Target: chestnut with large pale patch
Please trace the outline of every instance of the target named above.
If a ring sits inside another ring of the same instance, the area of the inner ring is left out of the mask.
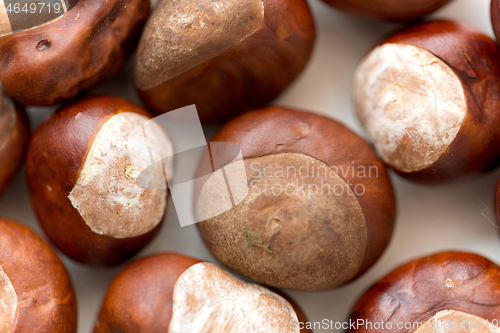
[[[355,72],[353,90],[354,103],[358,117],[373,141],[378,153],[386,163],[402,176],[420,182],[438,183],[486,172],[500,163],[500,116],[496,110],[500,99],[500,50],[494,41],[482,32],[465,23],[450,21],[433,21],[415,25],[397,32],[384,40],[366,55]]]
[[[160,2],[158,9],[153,12],[144,32],[145,38],[142,39],[138,49],[138,56],[135,69],[135,83],[138,89],[147,90],[185,73],[194,68],[226,51],[254,32],[264,24],[264,0],[198,0],[185,2],[179,1],[168,1]]]
[[[487,259],[475,254],[460,252],[444,252],[411,261],[399,267],[375,284],[364,294],[353,308],[350,321],[366,323],[358,328],[352,328],[347,332],[386,332],[389,327],[402,333],[475,332],[488,333],[497,332],[500,318],[500,267]],[[400,322],[403,326],[397,327]]]
[[[40,223],[51,240],[66,254],[75,260],[94,265],[114,265],[128,259],[148,243],[158,231],[166,209],[167,198],[166,179],[172,175],[172,158],[165,163],[154,164],[150,157],[173,156],[173,146],[169,137],[156,122],[148,122],[152,118],[146,111],[125,100],[110,96],[97,96],[78,101],[60,110],[51,118],[41,125],[33,135],[27,157],[27,174],[33,203]],[[149,184],[138,184],[140,173]],[[147,134],[143,132],[147,121]]]
[[[283,288],[306,289],[324,289],[339,286],[351,280],[358,272],[362,264],[367,242],[367,229],[362,209],[354,193],[342,178],[326,164],[305,154],[289,153],[245,159],[245,164],[249,188],[249,192],[245,199],[233,209],[200,224],[199,229],[204,241],[208,244],[218,244],[210,247],[214,255],[235,270],[263,283]],[[197,212],[206,209],[204,205],[217,205],[217,193],[212,193],[211,187],[203,186],[197,204]],[[269,267],[286,276],[286,280],[279,278]],[[320,272],[314,269],[318,264],[322,267]],[[212,197],[212,201],[205,200],[206,195]],[[246,258],[240,262],[238,258]]]
[[[128,238],[145,234],[155,228],[162,220],[166,207],[166,190],[160,188],[165,182],[165,178],[162,164],[157,164],[150,170],[151,176],[151,187],[146,189],[136,183],[137,176],[152,164],[149,159],[128,156],[137,149],[128,146],[141,143],[141,138],[134,139],[129,135],[140,134],[133,131],[150,119],[146,116],[130,112],[124,112],[113,116],[103,124],[93,142],[87,155],[78,179],[68,197],[88,226],[96,233],[116,238]],[[151,153],[155,156],[162,155],[169,156],[173,155],[173,148],[172,143],[166,134],[158,124],[154,123],[149,128],[148,137],[151,141]],[[170,163],[165,171],[170,177],[173,171]]]
[[[358,116],[375,144],[377,151],[385,162],[401,171],[408,172],[420,171],[433,164],[448,149],[450,144],[455,138],[463,122],[467,110],[465,95],[461,82],[452,69],[436,56],[426,50],[410,45],[386,43],[375,48],[361,63],[355,73],[354,94]]]
[[[292,325],[307,322],[301,310],[286,296],[257,285],[240,280],[218,266],[174,253],[163,253],[141,259],[127,266],[112,282],[104,299],[95,327],[94,333],[120,332],[125,333],[141,332],[160,333],[214,333],[225,332],[230,333],[251,332],[266,333],[270,332],[285,333],[312,333],[309,329],[298,329]]]
[[[134,66],[134,83],[142,100],[152,110],[158,113],[164,113],[192,104],[196,105],[202,121],[222,121],[250,108],[264,105],[279,95],[302,71],[311,55],[315,33],[315,29],[312,16],[305,0],[209,0],[167,1],[159,1],[146,25],[139,44]]]
[[[285,299],[263,287],[245,282],[236,278],[224,270],[210,263],[199,263],[190,267],[180,276],[175,285],[173,295],[172,318],[169,327],[168,333],[201,333],[218,332],[233,333],[248,332],[263,333],[274,332],[278,333],[285,332],[299,332],[298,328],[294,330],[289,329],[292,321],[298,322],[298,317],[293,308]]]
[[[247,113],[231,121],[222,128],[211,141],[236,143],[241,149],[246,167],[248,194],[242,202],[221,214],[207,219],[197,224],[202,239],[218,260],[238,273],[273,287],[302,290],[318,290],[338,287],[358,277],[372,265],[384,250],[391,235],[394,221],[395,205],[392,187],[384,166],[364,140],[337,122],[321,116],[279,107],[272,107]],[[198,221],[219,205],[221,187],[213,187],[210,179],[195,189],[195,211]],[[201,163],[198,169],[199,175],[208,174],[205,163]]]
[[[71,281],[67,271],[62,262],[53,250],[37,235],[24,225],[8,219],[0,217],[0,333],[76,333],[77,327],[77,307],[75,295]]]

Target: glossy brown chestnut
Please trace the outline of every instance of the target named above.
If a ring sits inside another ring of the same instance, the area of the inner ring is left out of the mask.
[[[491,3],[491,7],[490,12],[493,30],[497,40],[498,42],[500,35],[500,1],[496,0],[492,0]]]
[[[225,120],[251,108],[263,106],[279,95],[303,70],[311,54],[315,33],[314,23],[306,0],[191,0],[183,2],[173,1],[161,1],[147,22],[139,44],[134,71],[135,85],[144,103],[153,111],[163,113],[195,103],[203,121],[218,121]]]
[[[202,327],[204,332],[211,333],[270,332],[279,333],[284,332],[311,333],[305,329],[299,330],[297,324],[307,321],[300,309],[291,301],[263,287],[245,282],[233,276],[218,266],[174,253],[163,253],[144,258],[129,265],[113,280],[105,297],[95,328],[94,333],[105,333],[120,332],[124,333],[141,332],[158,333],[199,332]]]
[[[390,180],[383,164],[377,157],[366,141],[336,121],[322,116],[280,107],[271,107],[247,113],[227,123],[213,138],[211,142],[229,142],[237,144],[241,149],[244,160],[248,185],[248,195],[236,207],[217,216],[206,219],[202,215],[214,206],[225,204],[218,193],[212,193],[212,177],[196,190],[195,211],[199,221],[198,226],[202,239],[218,260],[238,273],[273,287],[301,290],[316,290],[333,288],[344,284],[358,277],[376,261],[385,249],[391,237],[395,216],[395,200]]]
[[[138,181],[139,175],[150,166],[148,151],[139,145],[143,124],[150,119],[150,115],[139,107],[123,99],[111,96],[95,96],[78,101],[63,108],[37,128],[31,139],[27,156],[27,175],[32,201],[40,223],[47,235],[62,252],[77,261],[92,265],[114,265],[128,259],[145,246],[158,232],[166,209],[167,191],[165,186],[143,187]],[[148,126],[152,154],[173,153],[172,141],[159,125]],[[165,165],[165,171],[161,167],[150,169],[152,182],[165,184],[163,173],[172,174],[172,163]]]
[[[25,110],[18,105],[15,104],[12,100],[0,87],[0,195],[5,191],[19,168],[20,168],[24,159],[29,137],[29,125],[27,116]]]
[[[355,305],[351,315],[351,321],[361,324],[347,332],[386,332],[392,330],[407,333],[456,332],[462,333],[469,332],[488,333],[497,332],[500,319],[500,267],[485,258],[475,254],[459,252],[444,252],[414,260],[396,269],[369,289]]]
[[[384,161],[403,177],[419,182],[438,183],[485,172],[498,165],[500,154],[500,115],[497,111],[500,100],[500,52],[496,43],[486,35],[472,26],[463,23],[450,21],[434,21],[416,25],[398,32],[385,39],[364,58],[355,73],[354,86],[354,101],[358,117],[373,141],[378,153]]]
[[[37,235],[27,227],[8,219],[0,217],[0,331],[7,333],[75,333],[77,329],[77,307],[75,295],[68,273],[62,262],[53,250]]]
[[[437,10],[451,1],[452,0],[368,0],[322,0],[337,9],[359,15],[397,22],[414,20],[431,13]]]
[[[116,74],[134,47],[148,15],[149,0],[108,0],[104,1],[88,0],[79,0],[75,6],[60,18],[32,29],[16,32],[0,38],[0,79],[6,91],[24,106],[49,105],[72,98],[80,92],[92,87]]]

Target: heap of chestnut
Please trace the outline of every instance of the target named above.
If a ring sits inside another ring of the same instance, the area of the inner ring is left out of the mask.
[[[331,290],[357,280],[377,262],[390,243],[396,220],[397,199],[390,178],[394,176],[425,184],[441,184],[482,175],[500,166],[500,49],[496,41],[469,23],[450,20],[414,21],[443,7],[452,0],[323,0],[334,8],[356,15],[410,24],[373,45],[353,72],[353,108],[369,139],[363,138],[335,119],[291,107],[269,105],[300,76],[313,52],[317,30],[307,0],[161,0],[150,5],[149,0],[63,0],[56,15],[33,14],[35,18],[22,20],[0,6],[0,195],[5,194],[19,170],[25,171],[31,203],[43,235],[21,222],[0,216],[0,333],[75,333],[77,329],[77,301],[70,276],[59,254],[88,267],[124,266],[110,284],[95,320],[94,333],[174,333],[311,332],[302,308],[278,288],[305,291]],[[415,259],[399,267],[368,289],[352,309],[350,320],[363,324],[348,332],[385,332],[391,329],[413,333],[443,332],[443,322],[468,323],[458,331],[495,332],[494,328],[469,326],[469,322],[500,320],[500,266],[475,253],[447,251]],[[192,206],[200,239],[219,263],[212,263],[170,251],[131,260],[158,236],[166,217],[171,180],[180,170],[174,158],[157,159],[176,156],[177,138],[153,118],[194,103],[202,123],[225,122],[210,142],[232,144],[240,148],[244,188],[233,186],[230,180],[237,165],[231,160],[219,169],[212,155],[208,164],[200,157]],[[141,105],[117,96],[87,93],[118,73],[130,75]],[[29,116],[38,111],[32,107],[57,106],[56,111],[30,132]],[[495,35],[500,39],[500,0],[491,0],[491,19]],[[421,322],[420,328],[397,327],[404,322]],[[496,192],[496,210],[500,216],[500,182]],[[221,214],[210,214],[223,204],[230,207]],[[247,193],[235,204],[232,194]],[[221,197],[220,181],[230,197]],[[386,323],[381,329],[367,323]],[[134,53],[130,67],[123,66]]]

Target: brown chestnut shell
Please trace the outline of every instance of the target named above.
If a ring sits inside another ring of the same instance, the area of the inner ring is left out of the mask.
[[[445,310],[458,311],[488,320],[491,326],[492,320],[500,320],[500,300],[499,289],[500,267],[484,257],[475,254],[462,252],[443,252],[411,261],[397,268],[370,288],[359,300],[352,310],[351,321],[363,320],[373,323],[390,323],[395,329],[398,323],[424,323],[437,313]],[[370,329],[363,326],[356,329],[351,329],[347,332],[383,332],[383,329]],[[412,329],[399,328],[398,332],[413,332]],[[475,322],[476,328],[479,322]]]
[[[162,253],[143,258],[130,264],[114,278],[105,297],[95,326],[94,333],[103,333],[120,332],[127,333],[138,332],[163,333],[168,332],[173,313],[173,300],[174,288],[179,277],[190,267],[203,261],[175,253]],[[299,322],[306,322],[306,318],[298,306],[288,297],[277,291],[272,290],[290,303],[296,312]],[[299,333],[312,333],[307,329],[302,329]]]
[[[51,241],[64,253],[75,260],[89,265],[100,266],[116,265],[130,258],[150,242],[159,231],[162,222],[147,233],[135,237],[123,238],[116,238],[96,233],[87,224],[68,197],[78,179],[83,163],[101,126],[113,116],[123,112],[131,112],[151,118],[150,114],[136,105],[121,98],[110,96],[94,96],[80,100],[61,109],[38,127],[31,138],[26,161],[27,177],[32,202],[40,224]]]
[[[311,113],[280,107],[270,107],[246,113],[230,121],[213,137],[212,142],[229,142],[237,144],[241,149],[243,157],[246,161],[257,157],[282,156],[289,154],[305,155],[323,163],[330,168],[339,167],[338,175],[350,187],[361,208],[366,226],[366,243],[359,266],[351,277],[342,284],[360,276],[380,257],[390,240],[395,221],[396,207],[392,185],[384,165],[377,157],[366,141],[335,120]],[[302,237],[309,234],[314,228],[310,224],[312,220],[321,221],[323,215],[322,210],[332,207],[317,207],[313,204],[299,203],[308,206],[301,208],[290,202],[284,217],[276,218],[284,221],[279,232],[267,233],[259,230],[266,230],[274,223],[256,217],[250,222],[239,221],[228,212],[197,224],[201,236],[210,251],[225,265],[243,275],[270,286],[289,289],[308,290],[330,289],[339,285],[333,276],[326,273],[335,268],[333,251],[337,251],[335,246],[320,249],[316,249],[318,241],[327,235],[322,233],[306,240],[315,244],[313,253],[308,252],[307,244],[302,244]],[[360,177],[351,171],[345,172],[352,165],[365,169],[376,168],[378,172],[376,177]],[[265,217],[269,206],[277,205],[276,202],[262,194],[263,199],[259,201],[259,209]],[[250,247],[244,250],[245,243],[240,244],[236,241],[242,234]],[[301,220],[302,208],[310,214],[311,220]],[[275,260],[285,267],[283,273],[271,263]],[[365,189],[363,193],[354,189],[355,184]],[[252,240],[259,240],[265,247],[255,245]],[[255,224],[250,231],[246,229],[248,223]],[[328,230],[330,234],[340,237],[336,231]],[[286,235],[294,234],[293,239],[282,238]],[[310,277],[299,275],[298,271],[310,275]],[[262,263],[266,268],[260,268],[261,260],[268,263]],[[281,254],[280,248],[289,249]],[[303,246],[305,253],[298,252]],[[288,204],[284,200],[279,206]],[[229,219],[227,224],[223,223],[225,218]],[[352,236],[353,240],[361,235]],[[291,260],[299,257],[303,259]]]
[[[0,133],[0,195],[7,189],[12,179],[21,166],[23,162],[29,139],[29,121],[25,110],[20,106],[12,102],[10,98],[2,91],[1,103],[0,107],[5,109],[0,111],[0,115],[4,115],[5,117],[0,116],[0,121],[5,121],[10,124],[0,124],[0,131],[5,131],[5,133]],[[10,123],[13,121],[12,126]]]
[[[493,30],[497,40],[498,42],[500,35],[500,1],[496,0],[492,0],[491,2],[490,13]]]
[[[27,333],[31,332],[50,333],[75,333],[77,329],[77,305],[74,290],[68,273],[61,260],[51,248],[37,235],[27,227],[6,218],[0,218],[0,265],[3,270],[10,280],[18,299],[16,318],[10,332],[15,333]]]
[[[325,2],[335,8],[349,13],[391,21],[397,22],[414,20],[431,13],[437,10],[451,1],[452,0],[372,0],[368,1],[362,0],[322,0]]]
[[[315,34],[314,22],[306,1],[302,0],[263,0],[264,20],[259,28],[232,47],[192,68],[151,88],[142,87],[140,77],[156,75],[156,71],[162,71],[162,63],[155,64],[147,75],[140,71],[140,64],[149,62],[146,46],[149,37],[157,27],[153,24],[158,24],[166,20],[155,21],[155,12],[147,23],[139,44],[134,73],[136,87],[141,98],[149,109],[157,113],[163,113],[195,103],[201,120],[213,122],[226,120],[248,109],[263,106],[279,95],[302,71],[311,55]],[[192,38],[188,29],[194,29],[190,24],[182,25],[178,38]],[[185,61],[192,61],[192,57],[204,57],[203,53],[191,56]],[[215,43],[205,48],[217,48],[221,46]],[[246,24],[248,20],[244,18],[240,24]],[[178,12],[177,16],[191,15]],[[201,41],[192,40],[193,46]],[[234,30],[245,29],[247,27],[238,27]],[[200,24],[196,20],[193,24]]]
[[[455,138],[440,157],[429,166],[421,170],[413,172],[406,172],[392,166],[395,171],[405,178],[422,183],[441,183],[486,172],[497,166],[500,161],[500,114],[496,111],[500,96],[500,50],[495,42],[488,36],[473,26],[465,23],[453,21],[431,21],[409,27],[395,33],[380,42],[378,46],[390,43],[414,46],[430,52],[449,66],[461,82],[465,94],[466,108],[465,117]]]
[[[53,105],[61,101],[73,98],[80,92],[86,90],[115,75],[123,64],[135,45],[147,17],[149,9],[149,0],[108,0],[104,1],[88,0],[80,0],[77,5],[57,20],[35,28],[0,37],[0,79],[5,89],[16,101],[25,106],[34,106]]]

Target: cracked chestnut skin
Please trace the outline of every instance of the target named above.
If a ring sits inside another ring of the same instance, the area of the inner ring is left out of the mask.
[[[359,300],[352,310],[351,317],[352,322],[361,319],[374,323],[391,322],[395,328],[397,323],[418,322],[424,323],[438,312],[445,310],[460,311],[490,321],[500,319],[500,295],[499,291],[500,267],[486,258],[475,254],[462,252],[443,252],[411,261],[399,267],[371,287]],[[384,330],[367,329],[363,326],[359,329],[351,329],[347,332],[383,332]],[[412,329],[400,329],[399,332],[412,332]],[[448,278],[452,285],[446,283]]]
[[[29,121],[25,110],[17,104],[11,104],[15,109],[15,122],[12,130],[3,148],[0,148],[0,195],[6,190],[16,173],[22,165],[27,147],[29,138]],[[0,93],[3,94],[3,98],[10,99],[2,90]]]
[[[133,103],[118,97],[102,95],[84,98],[61,109],[36,129],[31,138],[26,159],[26,170],[31,200],[41,226],[48,237],[64,254],[77,261],[91,266],[113,266],[129,259],[150,242],[157,234],[163,222],[161,222],[152,230],[140,236],[119,239],[96,233],[92,231],[68,197],[78,178],[84,161],[96,135],[103,124],[113,116],[122,112],[133,112],[151,118],[150,114]]]
[[[162,253],[143,258],[130,264],[114,278],[104,299],[95,328],[93,333],[110,333],[114,332],[131,333],[139,332],[160,333],[168,333],[168,329],[172,317],[173,295],[175,284],[184,271],[193,265],[203,261],[175,253]],[[276,290],[272,290],[284,298],[293,306],[300,322],[308,321],[298,306],[287,296]],[[299,333],[313,333],[307,329],[302,329]]]
[[[378,45],[386,43],[397,43],[415,46],[428,51],[442,60],[450,67],[457,76],[462,84],[465,95],[466,107],[466,114],[458,133],[445,152],[434,163],[422,170],[414,172],[406,172],[394,169],[399,174],[408,179],[419,182],[433,184],[441,183],[484,173],[496,167],[500,162],[500,114],[497,109],[500,101],[500,50],[495,42],[491,38],[475,27],[465,23],[454,21],[431,21],[406,28],[381,41]]]
[[[325,2],[335,8],[349,13],[391,21],[397,22],[414,20],[431,13],[437,10],[451,1],[452,0],[372,0],[368,1],[364,0],[322,0]]]
[[[0,217],[0,265],[12,283],[19,302],[15,321],[11,333],[29,333],[33,332],[46,333],[77,333],[77,305],[74,290],[68,273],[61,260],[51,248],[37,235],[27,227],[6,218]]]
[[[134,72],[135,85],[142,100],[152,112],[165,113],[188,105],[196,104],[201,121],[216,122],[225,121],[246,110],[264,106],[283,92],[305,67],[311,55],[315,37],[315,25],[306,0],[256,0],[255,2],[263,1],[264,21],[259,28],[235,45],[185,72],[152,87],[141,87],[138,78],[140,74],[139,65],[150,61],[142,45],[146,43],[151,31],[157,28],[153,25],[154,12],[145,27],[144,32],[139,43]],[[190,39],[193,46],[201,41],[192,38],[193,33],[189,25],[179,32],[179,38]],[[197,54],[187,54],[185,61],[204,57],[204,51]],[[164,70],[160,62],[153,67],[150,74]],[[219,48],[218,42],[204,46],[210,50]],[[154,11],[159,11],[162,2]],[[245,27],[234,27],[236,31]],[[177,14],[182,17],[183,12]]]
[[[277,202],[272,195],[260,194],[254,202],[259,202],[260,210],[256,209],[252,218],[229,215],[238,210],[238,205],[232,210],[197,224],[201,236],[207,247],[218,260],[238,273],[270,286],[287,289],[304,290],[315,290],[330,289],[358,278],[376,262],[390,241],[396,214],[396,205],[392,186],[384,165],[378,158],[366,141],[335,120],[312,113],[274,106],[245,113],[229,122],[212,138],[211,142],[230,142],[238,145],[245,160],[281,156],[292,153],[314,158],[328,166],[341,168],[355,165],[364,168],[377,167],[378,177],[359,178],[350,172],[337,174],[354,190],[354,184],[361,184],[367,192],[353,195],[359,203],[366,228],[366,244],[358,267],[350,279],[340,282],[334,276],[346,270],[339,262],[339,257],[349,257],[352,251],[346,250],[337,254],[337,247],[329,245],[344,240],[338,230],[345,229],[345,221],[340,223],[339,229],[316,229],[317,226],[329,225],[322,215],[333,207],[322,207],[320,200],[300,201],[279,197]],[[266,250],[239,241],[241,234],[245,235],[248,229],[254,232],[269,246]],[[263,232],[274,220],[270,207],[282,223],[278,233],[270,234]],[[331,236],[331,242],[323,248],[315,248],[316,244]],[[348,239],[346,247],[355,242],[352,237]],[[272,159],[267,159],[268,164],[275,163]],[[247,178],[252,171],[247,167]],[[208,174],[203,170],[197,170],[202,174]],[[250,201],[249,207],[257,205]],[[304,164],[295,164],[296,169]]]
[[[48,106],[74,97],[80,92],[86,90],[115,75],[119,70],[135,46],[149,11],[149,0],[80,0],[76,6],[59,19],[33,29],[17,32],[0,38],[0,79],[5,89],[16,101],[25,106]]]

